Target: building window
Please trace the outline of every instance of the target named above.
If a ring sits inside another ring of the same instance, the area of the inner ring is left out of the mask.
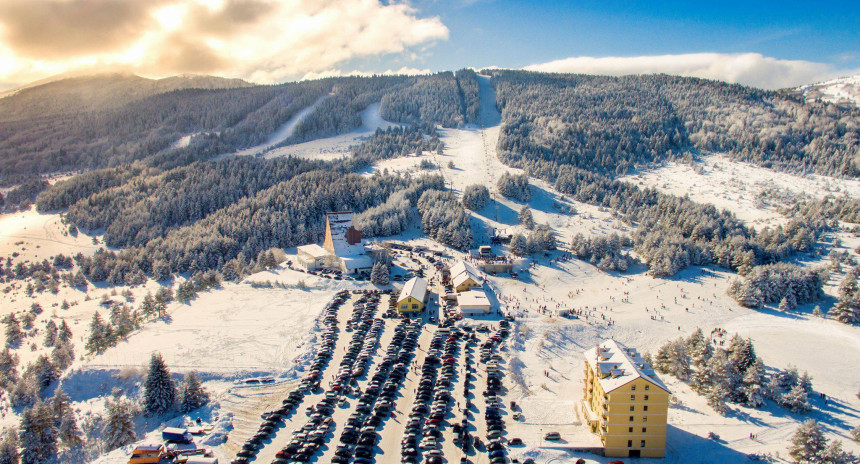
[[[633,422],[634,420],[634,416],[629,416],[629,422]]]
[[[645,389],[647,392],[650,388],[649,389],[650,385],[645,385]]]
[[[632,446],[632,440],[628,440],[628,445],[627,443],[628,448],[631,448]]]
[[[629,427],[628,431],[629,433],[633,433],[633,427]]]
[[[635,391],[636,389],[636,385],[632,385],[631,388],[632,391]]]
[[[412,309],[418,309],[418,306],[420,305],[416,304],[412,304]]]
[[[647,416],[644,416],[643,418],[643,422],[647,422]]]
[[[635,395],[631,395],[630,398],[631,401],[635,401]]]
[[[646,447],[645,440],[641,440],[640,445],[641,449],[642,448]]]
[[[645,395],[644,398],[645,401],[648,401],[649,399],[649,395]]]
[[[635,407],[634,406],[630,406],[630,410],[631,412],[635,411]]]
[[[646,433],[646,429],[647,431],[646,427],[642,427],[642,433]]]
[[[646,406],[648,405],[644,406],[644,411],[648,412],[646,411],[648,411],[648,406]]]

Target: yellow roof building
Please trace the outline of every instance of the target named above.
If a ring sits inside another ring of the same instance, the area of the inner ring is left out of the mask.
[[[629,348],[613,340],[608,340],[585,352],[584,393],[582,407],[592,431],[600,436],[606,457],[665,457],[665,451],[669,390],[635,349]]]

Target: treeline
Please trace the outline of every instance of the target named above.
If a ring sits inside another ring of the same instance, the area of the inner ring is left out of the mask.
[[[158,94],[112,109],[61,114],[0,123],[0,171],[6,176],[114,166],[146,158],[164,150],[185,135],[198,134],[182,152],[199,156],[199,152],[215,147],[225,152],[261,143],[277,128],[320,96],[330,91],[332,82],[324,80],[271,86],[260,86],[230,89],[187,89]]]
[[[383,204],[368,209],[354,216],[354,224],[364,237],[382,237],[396,235],[406,230],[417,216],[416,211],[417,202],[424,192],[431,189],[440,190],[444,189],[444,179],[439,175],[429,177],[413,186],[393,193]]]
[[[743,277],[732,281],[727,292],[740,304],[747,307],[758,308],[765,304],[779,302],[782,310],[790,311],[795,309],[798,304],[804,304],[816,301],[824,295],[823,286],[828,277],[828,272],[823,269],[808,269],[793,264],[783,263],[768,265],[756,266],[743,273]]]
[[[439,242],[460,250],[467,250],[473,244],[473,232],[471,228],[470,216],[452,191],[428,190],[422,194],[417,203],[418,210],[421,220],[423,232]]]
[[[479,184],[473,184],[468,186],[464,189],[462,201],[464,207],[474,211],[478,211],[484,208],[491,198],[487,187]]]
[[[626,272],[634,260],[623,249],[633,247],[633,242],[628,236],[621,236],[616,233],[602,236],[596,236],[587,238],[578,232],[572,239],[570,250],[576,257],[589,263],[604,271],[611,271]]]
[[[385,130],[378,129],[372,137],[360,144],[351,148],[352,155],[363,162],[369,163],[375,161],[405,156],[413,153],[417,154],[434,151],[442,153],[443,145],[434,127],[415,126],[391,127]]]
[[[514,255],[521,256],[548,251],[556,250],[557,244],[555,236],[548,226],[544,225],[539,225],[529,231],[528,235],[518,234],[514,234],[510,243],[510,250]]]
[[[637,227],[632,237],[637,251],[654,276],[669,276],[688,266],[713,264],[737,271],[746,261],[749,266],[775,263],[796,253],[811,251],[821,234],[834,223],[807,206],[808,215],[796,215],[787,225],[758,232],[746,227],[730,213],[689,200],[613,180],[613,176],[638,163],[679,155],[675,150],[687,146],[682,115],[673,113],[672,98],[682,98],[694,83],[705,88],[716,87],[714,95],[757,94],[758,90],[723,84],[665,76],[644,76],[623,78],[550,75],[508,71],[492,71],[499,105],[504,114],[498,149],[502,161],[555,184],[556,189],[578,201],[616,210],[625,222]],[[833,200],[832,208],[853,211],[858,208],[837,206],[842,200]],[[849,137],[843,140],[846,150],[854,150]],[[769,93],[767,98],[779,98],[777,94]]]
[[[757,355],[750,339],[744,339],[735,334],[724,349],[725,331],[716,328],[707,339],[699,328],[687,338],[680,337],[661,346],[651,361],[654,368],[659,372],[672,375],[689,384],[697,392],[706,396],[709,405],[721,414],[725,413],[729,402],[758,408],[764,405],[766,399],[770,399],[790,411],[800,413],[808,412],[811,408],[807,398],[812,391],[811,377],[807,373],[799,374],[796,368],[790,368],[784,371],[778,370],[768,376],[762,361]]]
[[[83,272],[92,281],[104,280],[121,282],[140,273],[151,275],[159,268],[167,270],[171,273],[194,272],[210,269],[223,270],[224,266],[239,258],[240,263],[230,264],[233,267],[248,265],[250,259],[271,248],[284,248],[321,241],[324,230],[325,212],[348,210],[360,212],[385,202],[394,192],[427,182],[436,186],[440,180],[433,177],[408,178],[395,176],[377,175],[366,177],[337,170],[315,170],[298,175],[219,210],[191,224],[175,228],[138,246],[134,246],[118,252],[103,251],[88,257],[78,255],[76,259]]]
[[[502,173],[497,182],[497,186],[501,194],[506,197],[514,199],[521,202],[528,202],[531,197],[531,193],[528,180],[528,174],[509,174],[507,171]]]
[[[860,171],[855,159],[860,151],[860,109],[821,103],[808,103],[790,93],[769,91],[715,81],[664,75],[630,76],[619,77],[531,73],[522,71],[487,70],[493,76],[499,106],[505,116],[499,142],[500,156],[509,163],[524,159],[543,159],[606,175],[623,174],[638,164],[678,157],[691,150],[725,152],[734,159],[792,172],[815,172],[831,175],[857,176]]]
[[[462,112],[467,123],[477,123],[480,110],[480,105],[479,88],[475,71],[471,69],[462,69],[455,72],[455,77],[462,107]]]
[[[120,185],[94,193],[100,185],[112,185],[103,181],[110,175],[86,175],[59,183],[38,197],[37,206],[40,211],[54,209],[70,202],[65,218],[83,230],[104,229],[104,242],[111,247],[141,246],[158,237],[162,237],[169,231],[195,222],[238,201],[306,172],[324,168],[323,162],[286,158],[263,160],[247,157],[230,157],[212,162],[196,162],[191,165],[162,171],[135,167],[116,168],[115,177],[126,180]],[[122,171],[136,171],[137,175],[129,176]],[[97,185],[84,186],[89,180]]]

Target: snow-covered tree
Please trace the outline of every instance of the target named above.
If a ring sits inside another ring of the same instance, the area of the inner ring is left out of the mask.
[[[792,311],[796,309],[797,305],[796,296],[795,298],[794,292],[790,291],[785,294],[785,295],[781,300],[779,306],[779,311]]]
[[[827,446],[827,440],[819,424],[814,419],[808,419],[801,424],[790,439],[790,445],[788,449],[789,454],[796,463],[820,463]]]
[[[473,211],[479,211],[485,207],[490,198],[489,191],[486,186],[479,184],[468,185],[464,190],[462,200],[463,206]]]
[[[153,353],[144,386],[144,408],[147,413],[154,414],[162,414],[168,411],[174,407],[176,398],[176,387],[168,369],[160,353]]]
[[[55,392],[49,403],[49,405],[53,413],[55,426],[59,426],[60,423],[63,416],[72,412],[70,397],[59,386],[55,391]]]
[[[59,373],[57,369],[46,354],[41,354],[36,360],[32,367],[32,370],[40,390],[42,391],[59,378]]]
[[[14,314],[10,314],[3,319],[6,324],[5,334],[6,338],[6,346],[12,348],[17,347],[22,341],[24,334],[21,328],[20,323]]]
[[[530,208],[527,205],[522,207],[518,215],[518,219],[523,226],[528,229],[532,229],[535,225],[532,213]]]
[[[18,377],[17,367],[19,362],[19,357],[7,348],[0,352],[0,387],[7,387],[16,381]]]
[[[743,395],[745,404],[750,407],[757,408],[763,405],[765,396],[763,384],[765,375],[763,362],[757,359],[746,371],[743,378]]]
[[[134,414],[133,407],[129,402],[120,398],[113,401],[108,400],[106,405],[107,415],[105,421],[103,433],[105,446],[109,451],[117,448],[134,442],[136,439],[133,420]]]
[[[38,402],[32,407],[24,410],[21,417],[19,432],[21,451],[21,464],[38,464],[47,462],[57,454],[57,430],[54,424],[53,415],[49,406],[42,402]]]
[[[90,353],[99,353],[105,349],[108,345],[112,336],[112,330],[108,324],[104,321],[97,310],[93,315],[89,327],[89,336],[85,346]]]
[[[860,442],[860,425],[858,425],[851,430],[850,433],[851,436],[854,441]]]
[[[10,428],[3,431],[2,436],[0,439],[0,464],[20,464],[19,441],[17,432],[14,428]]]
[[[729,389],[723,384],[715,384],[710,390],[707,395],[707,399],[708,405],[712,407],[716,412],[722,415],[727,411],[727,404],[726,402],[729,396]]]
[[[49,319],[46,324],[45,331],[44,345],[47,347],[52,347],[57,340],[58,334],[58,327],[53,320]]]
[[[510,245],[510,252],[517,256],[523,256],[527,254],[528,250],[528,245],[527,240],[525,236],[521,234],[515,234],[512,238]]]
[[[61,321],[58,332],[58,340],[64,342],[70,342],[73,335],[71,330],[65,319]]]
[[[51,361],[56,368],[60,371],[67,369],[71,364],[74,359],[74,351],[72,345],[67,342],[58,342],[54,347],[51,353]]]
[[[781,396],[780,404],[795,413],[803,413],[807,412],[812,408],[808,401],[808,394],[799,383],[786,393]]]
[[[79,446],[83,443],[83,434],[77,424],[76,416],[72,410],[68,409],[61,418],[58,433],[58,437],[61,443],[68,448],[73,448]]]
[[[208,403],[209,399],[208,393],[204,390],[196,372],[192,371],[185,375],[181,393],[180,410],[184,413],[197,409]]]
[[[373,265],[370,277],[371,283],[382,286],[389,284],[389,269],[387,265],[378,261]]]

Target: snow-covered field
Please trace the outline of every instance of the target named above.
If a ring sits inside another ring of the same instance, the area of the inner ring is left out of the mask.
[[[787,315],[772,308],[753,310],[738,306],[725,292],[735,275],[717,268],[690,268],[671,279],[653,279],[638,265],[625,274],[605,273],[582,261],[561,259],[561,251],[525,261],[520,279],[494,275],[486,279],[501,308],[519,316],[505,350],[508,396],[522,406],[523,421],[508,421],[508,437],[521,437],[527,445],[511,449],[512,457],[569,463],[574,446],[595,446],[596,438],[585,429],[577,404],[582,394],[582,352],[604,338],[612,338],[643,351],[654,352],[660,345],[701,327],[707,335],[716,326],[752,339],[757,353],[768,367],[785,368],[792,364],[812,375],[815,391],[827,394],[830,400],[810,399],[815,409],[807,416],[791,414],[772,405],[758,411],[733,404],[727,416],[720,416],[686,385],[662,375],[675,397],[669,416],[668,455],[664,462],[742,462],[748,453],[785,453],[787,440],[801,421],[810,416],[823,423],[829,438],[841,438],[846,449],[860,452],[860,445],[848,439],[848,430],[860,424],[860,373],[860,328],[812,316],[812,304]],[[229,431],[255,427],[261,413],[294,387],[295,369],[312,354],[317,318],[330,298],[341,289],[370,288],[369,284],[324,279],[282,268],[251,275],[243,283],[229,283],[202,293],[188,304],[171,303],[166,317],[150,323],[105,353],[78,360],[62,380],[80,414],[99,412],[114,386],[136,393],[144,366],[153,350],[161,352],[174,373],[199,370],[215,402],[198,415],[216,425],[216,433],[204,441],[222,457],[233,455],[236,444],[222,444]],[[756,228],[785,222],[776,209],[787,195],[860,195],[860,182],[811,175],[802,177],[778,173],[711,155],[695,165],[670,164],[627,176],[623,180],[728,209]],[[482,111],[479,126],[439,130],[446,151],[382,161],[367,170],[414,171],[423,158],[434,162],[448,184],[456,193],[475,183],[489,186],[493,199],[482,211],[472,212],[477,244],[487,243],[491,228],[511,233],[522,229],[516,216],[524,204],[499,196],[495,184],[501,173],[516,171],[500,163],[495,151],[500,119],[486,78],[481,80]],[[66,236],[58,215],[28,212],[0,216],[0,256],[18,253],[30,260],[45,259],[56,254],[91,253],[97,249],[90,236]],[[48,318],[67,318],[73,330],[77,354],[83,354],[88,322],[95,310],[106,316],[102,295],[121,302],[124,288],[92,287],[86,292],[64,288],[57,294],[28,297],[18,285],[2,296],[0,314],[25,310],[37,299],[46,309],[34,325],[41,328]],[[630,232],[610,211],[571,201],[544,182],[531,179],[533,197],[528,203],[536,222],[549,225],[563,244],[578,232],[587,235]],[[267,151],[264,156],[298,156],[329,159],[347,155],[349,146],[389,123],[380,118],[378,103],[362,113],[363,128],[349,134]],[[277,378],[275,385],[255,387],[237,386],[232,381],[251,375],[271,375]],[[157,440],[157,423],[139,423],[140,442]],[[117,450],[96,461],[101,464],[125,462],[128,450]],[[588,314],[579,319],[559,318],[554,309],[579,309]],[[158,285],[151,282],[129,290],[136,302]],[[564,443],[551,445],[539,438],[549,430],[562,432]],[[860,239],[842,233],[843,250],[852,251]],[[284,288],[253,288],[250,281],[282,282]],[[13,425],[18,417],[10,410],[0,411],[2,425]],[[432,243],[414,230],[395,238]],[[43,351],[30,351],[26,345],[16,351],[25,362]],[[841,275],[836,274],[824,288],[833,297]],[[64,299],[79,303],[64,311],[56,307]],[[589,462],[608,463],[610,459],[586,455]],[[457,252],[433,243],[448,256],[462,256]],[[719,434],[722,441],[707,440],[708,432]],[[396,452],[383,455],[394,463]],[[824,310],[833,299],[820,301]],[[824,259],[806,265],[825,265]]]
[[[860,196],[860,181],[853,179],[839,179],[813,174],[801,176],[777,172],[749,164],[733,161],[722,155],[710,155],[704,157],[693,166],[681,163],[671,163],[625,176],[621,180],[645,187],[654,187],[663,192],[681,196],[688,195],[693,201],[712,204],[719,208],[731,211],[740,219],[753,226],[773,226],[785,222],[785,218],[776,211],[782,203],[781,198],[788,196],[821,198],[828,195],[837,196],[847,195],[855,198]]]
[[[362,126],[348,133],[272,149],[265,150],[264,157],[269,158],[290,156],[298,158],[330,160],[346,157],[350,155],[350,147],[358,144],[371,135],[378,129],[384,130],[397,124],[386,121],[379,115],[380,103],[373,103],[361,113]],[[288,137],[291,133],[285,136],[282,140]]]
[[[805,85],[799,88],[807,99],[816,100],[821,100],[836,103],[844,103],[860,105],[860,75],[853,75],[855,76],[843,77],[816,84]]]

